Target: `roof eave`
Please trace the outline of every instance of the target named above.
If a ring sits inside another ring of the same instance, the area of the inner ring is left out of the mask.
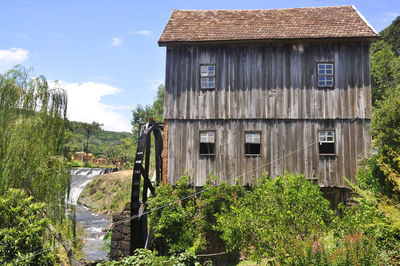
[[[321,41],[326,42],[343,42],[347,41],[362,42],[373,42],[379,40],[380,36],[379,34],[374,36],[352,37],[336,37],[314,38],[301,38],[279,39],[254,39],[232,40],[211,40],[197,41],[199,40],[193,41],[165,41],[159,40],[157,44],[161,47],[174,46],[181,46],[206,45],[229,44],[261,43],[282,44],[302,43],[321,42]]]

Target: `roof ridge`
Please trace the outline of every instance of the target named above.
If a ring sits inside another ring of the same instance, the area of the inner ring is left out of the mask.
[[[329,8],[336,8],[351,7],[355,7],[352,5],[341,5],[337,6],[327,6],[307,7],[302,7],[286,8],[266,9],[173,9],[173,11],[197,11],[201,12],[214,11],[274,11],[285,10],[304,9],[310,9]]]

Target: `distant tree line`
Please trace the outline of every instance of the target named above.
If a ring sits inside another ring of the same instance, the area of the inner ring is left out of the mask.
[[[163,122],[163,113],[164,99],[165,87],[164,85],[160,85],[157,90],[157,93],[153,104],[145,105],[139,105],[135,107],[132,111],[132,118],[131,122],[132,128],[132,132],[135,143],[137,142],[137,139],[140,133],[140,125],[145,123],[151,118],[156,122]]]

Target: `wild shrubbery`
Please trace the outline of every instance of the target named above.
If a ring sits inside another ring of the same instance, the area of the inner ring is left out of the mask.
[[[265,177],[260,180],[258,185],[253,187],[252,191],[247,191],[229,210],[218,217],[218,228],[222,234],[222,238],[231,249],[236,248],[241,250],[251,258],[258,259],[265,257],[283,257],[293,255],[290,247],[293,246],[298,239],[304,240],[313,239],[326,230],[327,226],[333,218],[333,214],[329,207],[329,202],[323,198],[321,193],[318,188],[309,181],[302,175],[287,174],[287,175],[274,179],[270,179]]]
[[[286,256],[290,247],[299,239],[311,239],[325,230],[333,217],[328,201],[323,198],[320,190],[303,176],[290,174],[273,180],[263,176],[258,185],[249,190],[240,185],[231,185],[224,183],[214,186],[215,178],[211,176],[203,188],[203,192],[196,197],[193,196],[195,191],[189,185],[189,177],[185,176],[178,183],[175,189],[170,185],[162,186],[157,189],[157,196],[151,199],[149,207],[154,210],[150,215],[150,223],[155,235],[154,241],[158,247],[167,247],[162,254],[174,254],[188,250],[194,253],[203,253],[240,250],[254,259],[260,259],[266,257]],[[158,206],[167,206],[162,209]]]
[[[377,203],[365,196],[363,190],[355,187],[359,192],[359,196],[355,198],[356,204],[351,207],[342,207],[343,216],[335,215],[329,207],[329,203],[322,195],[318,187],[302,176],[289,173],[275,179],[264,177],[260,179],[258,185],[246,190],[242,185],[229,185],[225,183],[214,185],[215,177],[209,178],[201,193],[196,193],[189,185],[190,179],[187,175],[179,181],[175,189],[170,185],[162,186],[157,189],[157,196],[150,200],[150,209],[154,210],[150,215],[150,224],[155,233],[154,242],[163,256],[188,251],[193,254],[216,253],[226,251],[238,254],[239,251],[243,258],[277,264],[308,265],[372,265],[398,262],[400,232]],[[369,168],[365,168],[357,177],[365,183],[372,182]]]
[[[52,242],[45,243],[45,237],[49,222],[44,213],[44,203],[34,203],[32,197],[28,197],[23,191],[15,189],[9,189],[0,199],[0,215],[1,219],[0,228],[0,260],[1,264],[10,265],[53,265],[57,259],[54,252],[51,248]]]
[[[194,189],[190,187],[188,182],[189,176],[184,176],[174,189],[170,183],[164,186],[158,187],[157,192],[157,196],[149,199],[149,207],[153,210],[150,215],[150,225],[154,231],[154,244],[160,251],[162,255],[169,253],[178,253],[183,252],[193,245],[194,240],[198,233],[196,224],[194,219],[195,213],[195,199],[188,196],[194,193]],[[168,247],[166,252],[163,247]]]

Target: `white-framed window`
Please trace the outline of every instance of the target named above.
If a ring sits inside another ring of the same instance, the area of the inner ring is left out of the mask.
[[[215,64],[209,64],[207,65],[201,65],[200,68],[200,88],[203,89],[215,89],[216,85],[216,69]]]
[[[200,155],[215,155],[215,131],[211,130],[209,131],[200,131]]]
[[[245,155],[248,156],[256,156],[261,155],[261,132],[245,132]]]
[[[333,87],[334,85],[334,68],[333,63],[318,63],[317,66],[317,77],[318,87]]]
[[[335,131],[333,130],[320,130],[318,131],[319,147],[319,154],[322,155],[334,155],[335,153]]]

